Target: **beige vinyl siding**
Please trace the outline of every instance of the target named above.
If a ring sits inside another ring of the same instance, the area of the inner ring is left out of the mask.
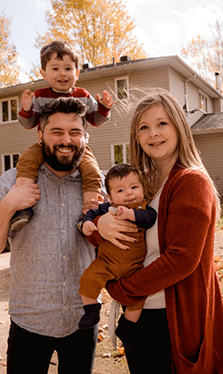
[[[161,87],[168,89],[169,80],[168,79],[167,68],[154,69],[145,71],[136,71],[129,75],[120,75],[120,77],[128,76],[130,91],[130,100],[116,102],[115,106],[111,109],[111,119],[105,124],[98,128],[88,125],[88,132],[90,136],[89,145],[97,160],[102,171],[106,171],[112,166],[111,159],[111,145],[129,143],[130,129],[130,124],[132,112],[140,99],[146,95],[146,91],[151,87]],[[96,93],[102,94],[103,89],[107,89],[114,94],[115,90],[115,78],[119,78],[119,76],[114,75],[113,81],[110,77],[108,80],[97,80],[97,88],[96,90],[93,82],[85,82],[84,87],[95,97]]]
[[[174,70],[171,68],[170,67],[169,72],[170,88],[169,90],[171,94],[175,97],[182,106],[184,106],[185,102],[185,97],[184,99],[185,92],[184,81],[183,77]]]
[[[38,140],[38,134],[36,129],[27,130],[22,127],[19,122],[10,123],[0,124],[0,164],[2,161],[2,155],[20,154],[31,145]],[[3,169],[1,164],[0,167],[0,175]]]
[[[194,138],[196,146],[200,152],[201,157],[203,162],[215,184],[219,193],[223,197],[223,143],[223,133],[211,133],[213,134],[194,135]]]

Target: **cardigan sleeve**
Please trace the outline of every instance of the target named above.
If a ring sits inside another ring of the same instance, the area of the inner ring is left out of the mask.
[[[123,278],[117,282],[113,281],[109,282],[106,287],[112,297],[124,305],[132,305],[142,300],[149,295],[154,294],[183,280],[195,271],[200,261],[205,243],[207,239],[209,230],[215,223],[215,204],[212,186],[206,176],[200,172],[188,170],[188,171],[177,176],[171,178],[167,181],[161,194],[158,215],[158,232],[161,254],[156,260],[146,267],[128,278]]]

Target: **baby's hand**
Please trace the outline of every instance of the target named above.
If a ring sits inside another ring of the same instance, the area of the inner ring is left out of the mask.
[[[103,105],[106,109],[111,109],[112,107],[115,103],[116,102],[112,100],[112,95],[109,94],[107,90],[106,92],[104,89],[103,93],[103,97],[101,98],[100,94],[96,94],[96,98],[99,103]]]
[[[86,221],[86,223],[85,221],[82,228],[82,232],[87,236],[90,236],[93,232],[97,230],[97,228],[94,223],[90,221]]]
[[[117,213],[115,217],[116,219],[125,220],[129,220],[134,222],[135,221],[135,217],[134,210],[130,208],[128,208],[124,206],[121,206],[117,207]]]
[[[22,105],[23,110],[27,111],[27,112],[31,110],[33,104],[33,100],[34,94],[31,90],[28,89],[23,91],[21,99]]]

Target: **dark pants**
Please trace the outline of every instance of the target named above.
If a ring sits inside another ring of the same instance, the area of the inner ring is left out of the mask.
[[[169,333],[166,314],[166,309],[143,309],[143,310],[137,325],[136,337],[137,347],[134,352],[126,352],[126,355],[129,368],[131,374],[172,374],[171,365],[171,350]]]
[[[47,374],[51,358],[54,351],[57,351],[58,357],[58,373],[61,374],[79,373],[86,374],[90,374],[93,369],[94,357],[97,340],[97,325],[94,329],[82,330],[78,330],[69,336],[62,338],[56,338],[43,336],[33,333],[31,333],[21,328],[11,321],[10,331],[9,332],[7,356],[7,374]]]

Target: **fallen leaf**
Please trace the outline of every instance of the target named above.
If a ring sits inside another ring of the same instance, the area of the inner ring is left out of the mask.
[[[120,356],[124,356],[125,355],[125,351],[124,347],[117,347],[117,349],[119,353]]]

